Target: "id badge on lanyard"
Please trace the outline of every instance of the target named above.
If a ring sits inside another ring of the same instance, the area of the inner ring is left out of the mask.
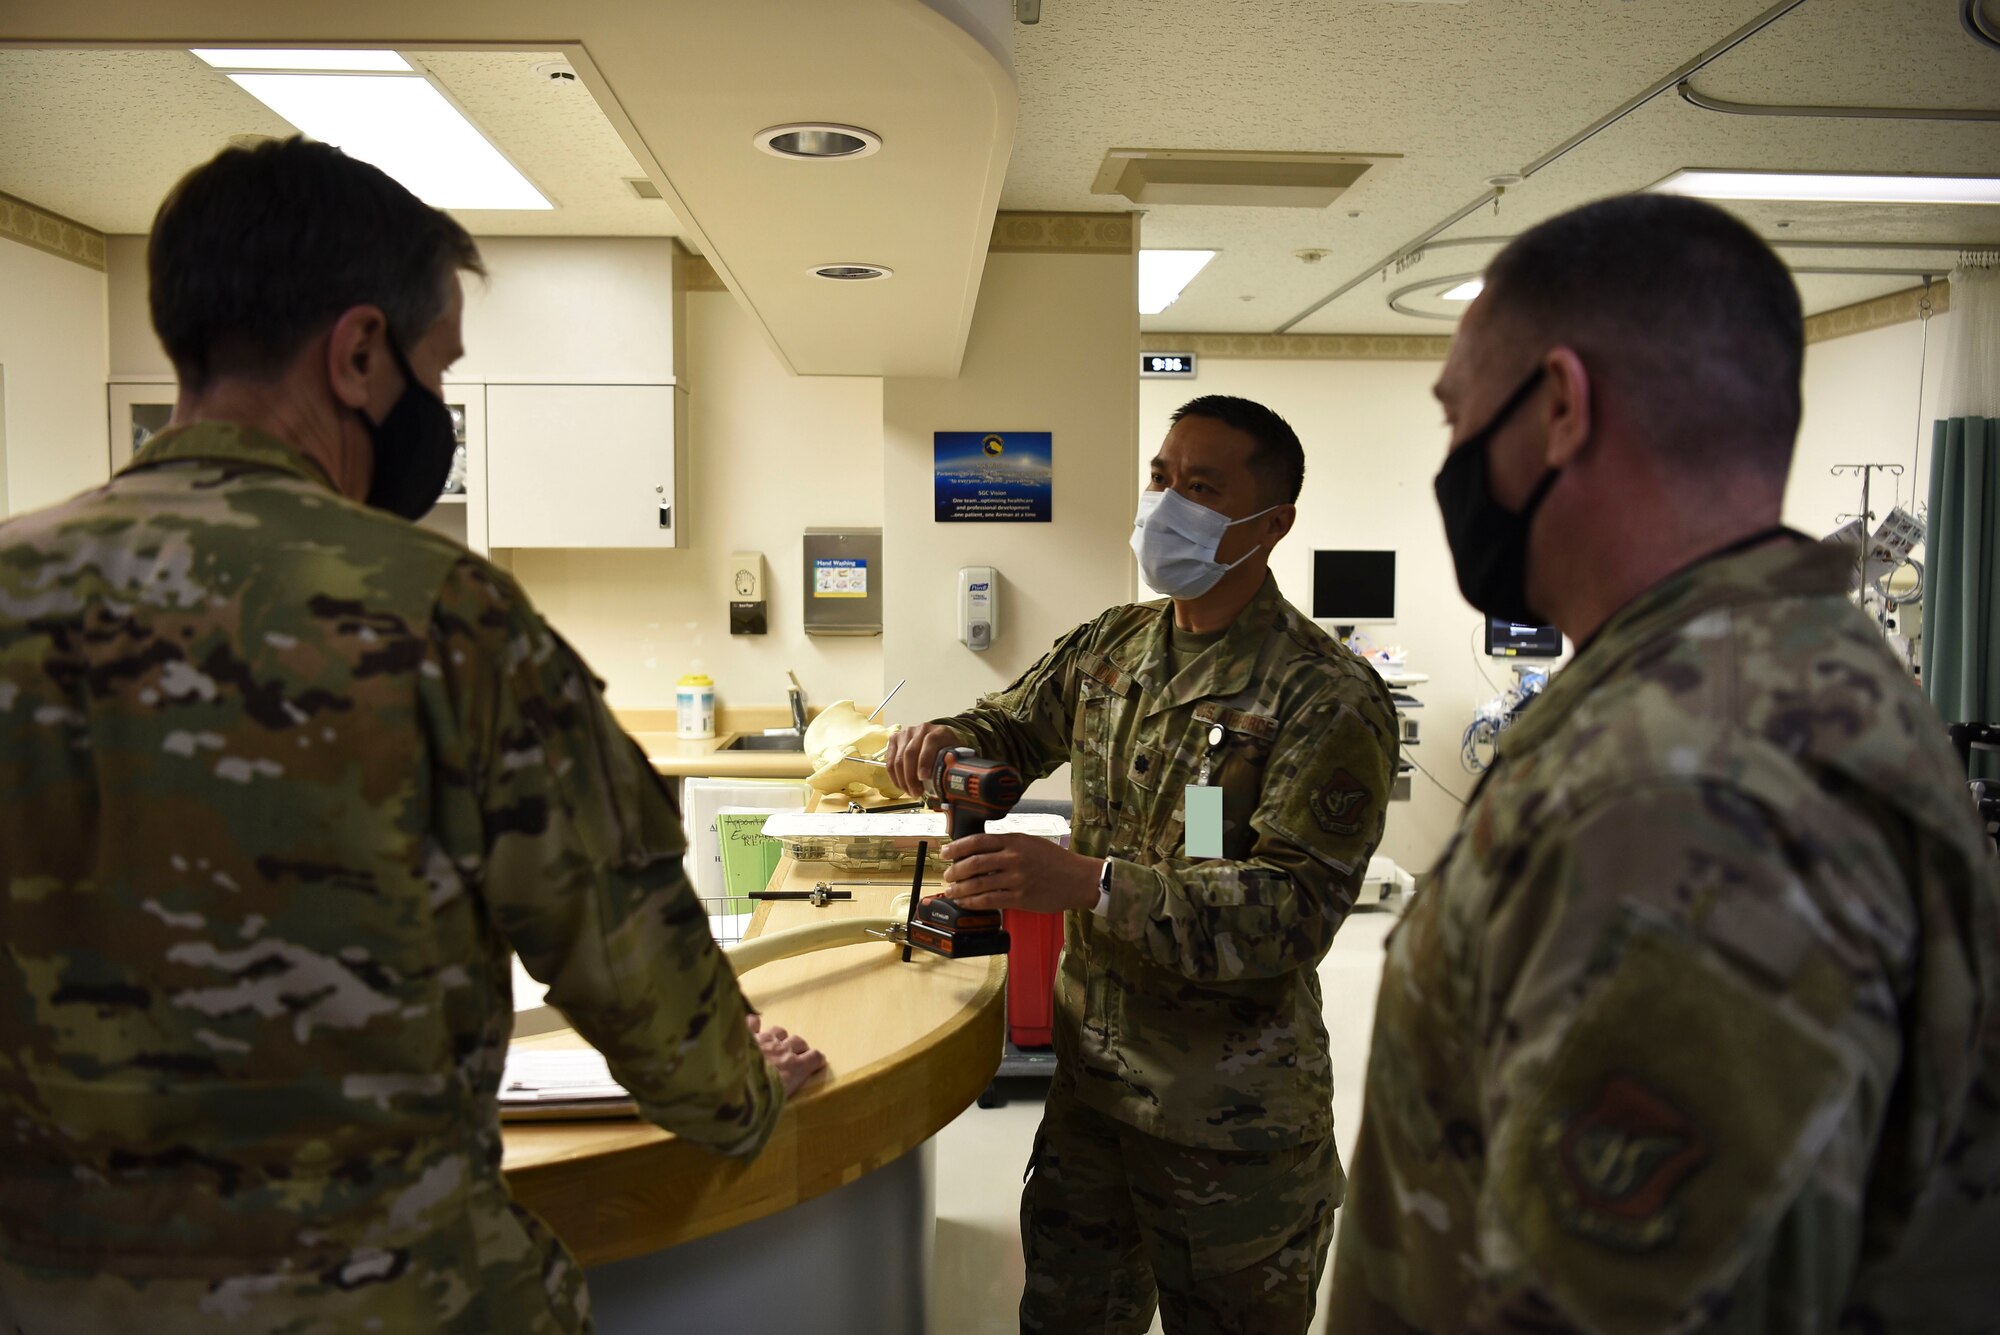
[[[1211,771],[1226,737],[1225,730],[1219,725],[1211,727],[1207,736],[1207,748],[1200,763],[1196,783],[1185,786],[1183,811],[1184,833],[1184,855],[1187,859],[1223,857],[1223,789],[1210,785]]]

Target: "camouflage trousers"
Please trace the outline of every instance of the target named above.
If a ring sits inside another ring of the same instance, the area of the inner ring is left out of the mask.
[[[1059,1083],[1050,1095],[1031,1158],[1020,1211],[1027,1276],[1020,1312],[1021,1330],[1076,1335],[1145,1335],[1157,1305],[1169,1335],[1304,1335],[1312,1315],[1345,1182],[1332,1138],[1267,1153],[1237,1153],[1180,1145],[1150,1136],[1075,1102]]]

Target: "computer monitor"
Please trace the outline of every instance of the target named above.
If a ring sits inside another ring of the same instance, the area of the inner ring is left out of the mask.
[[[1314,550],[1313,555],[1313,575],[1311,596],[1312,619],[1339,626],[1393,622],[1396,618],[1396,552],[1392,550]]]
[[[1563,653],[1563,638],[1556,626],[1519,623],[1496,617],[1488,617],[1485,638],[1485,651],[1487,655],[1498,658],[1556,659]]]

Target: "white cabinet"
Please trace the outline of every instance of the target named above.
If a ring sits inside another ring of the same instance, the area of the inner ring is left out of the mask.
[[[654,548],[685,544],[686,461],[685,457],[686,393],[674,385],[490,384],[486,386],[486,494],[488,541],[493,548]]]
[[[486,391],[485,385],[457,383],[444,385],[444,398],[451,413],[457,443],[464,456],[463,469],[456,462],[438,506],[421,523],[456,539],[483,555],[488,552],[485,487],[486,455],[485,437]],[[107,384],[112,473],[124,467],[151,436],[166,427],[178,392],[172,383],[116,381]]]

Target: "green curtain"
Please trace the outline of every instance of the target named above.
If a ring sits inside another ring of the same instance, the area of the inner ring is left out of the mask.
[[[2000,418],[1958,417],[1934,422],[1924,583],[1922,664],[1923,686],[1946,722],[2000,723],[2000,566]]]

